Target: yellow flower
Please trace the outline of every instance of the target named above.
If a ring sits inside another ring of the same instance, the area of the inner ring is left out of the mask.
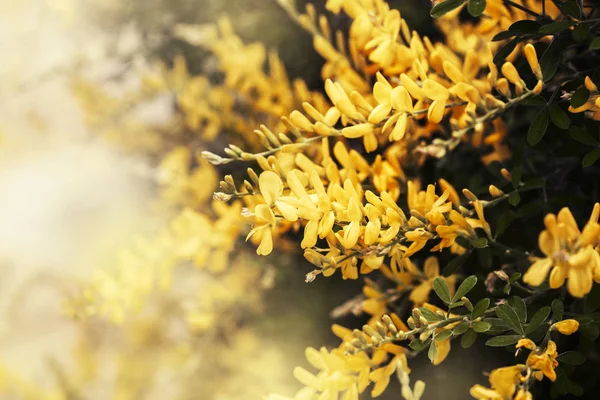
[[[551,328],[551,329],[556,330],[558,330],[561,334],[565,335],[569,335],[575,332],[579,329],[579,322],[576,320],[572,319],[568,319],[553,324]]]
[[[500,368],[493,370],[489,377],[491,388],[488,388],[481,385],[474,385],[470,391],[471,396],[479,400],[506,400],[513,399],[517,386],[521,381],[522,377],[522,373],[526,368],[526,366],[522,364],[518,364],[518,365]]]
[[[550,340],[544,352],[539,352],[538,354],[539,349],[531,352],[527,360],[527,365],[532,368],[539,371],[549,379],[552,381],[556,381],[556,374],[555,369],[558,364],[556,357],[558,356],[556,344],[551,340]]]
[[[549,214],[544,219],[546,229],[539,235],[539,247],[546,257],[535,261],[523,277],[524,282],[533,286],[540,286],[550,271],[550,288],[560,288],[568,278],[568,289],[570,294],[575,297],[582,297],[591,291],[593,281],[600,282],[600,255],[595,248],[600,236],[600,226],[598,222],[600,211],[600,204],[596,203],[590,218],[581,233],[573,216],[568,208],[563,208],[557,215]]]

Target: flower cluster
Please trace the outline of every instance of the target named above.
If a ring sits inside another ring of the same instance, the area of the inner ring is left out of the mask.
[[[600,227],[598,220],[600,213],[600,204],[596,203],[589,220],[581,232],[569,208],[563,208],[557,215],[549,214],[545,217],[544,222],[546,229],[539,235],[539,247],[546,257],[537,259],[523,277],[524,282],[534,286],[541,285],[550,271],[549,284],[551,288],[561,287],[568,278],[568,289],[570,294],[576,297],[582,297],[592,290],[593,281],[600,282],[600,254],[597,248],[599,243]]]

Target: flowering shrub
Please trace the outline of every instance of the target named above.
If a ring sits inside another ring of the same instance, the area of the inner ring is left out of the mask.
[[[116,96],[78,75],[71,85],[83,108],[88,126],[107,140],[147,161],[156,193],[153,206],[169,222],[120,250],[109,268],[97,268],[92,278],[70,292],[63,310],[81,325],[78,367],[84,374],[45,391],[0,368],[0,393],[35,399],[85,398],[87,386],[98,380],[95,328],[108,319],[125,338],[115,345],[119,367],[113,378],[116,399],[141,399],[160,379],[171,378],[180,398],[213,398],[250,398],[258,394],[225,378],[232,369],[275,369],[271,363],[256,363],[260,340],[244,322],[262,309],[262,292],[273,285],[275,272],[251,253],[272,258],[277,268],[281,254],[301,250],[307,283],[337,277],[360,281],[363,291],[334,310],[333,317],[362,316],[365,323],[354,326],[331,325],[340,346],[305,349],[308,367],[296,367],[292,374],[304,387],[292,397],[264,393],[269,400],[350,400],[389,393],[410,400],[428,396],[424,381],[410,382],[410,359],[424,352],[434,366],[442,363],[457,344],[468,349],[478,340],[514,352],[514,363],[489,371],[489,385],[474,384],[469,392],[474,399],[493,400],[545,398],[594,392],[600,323],[600,215],[598,168],[600,157],[600,67],[600,20],[595,2],[576,0],[445,0],[432,3],[431,14],[440,39],[433,39],[412,31],[400,13],[383,0],[327,0],[322,14],[309,2],[303,12],[290,0],[277,0],[288,15],[311,35],[315,51],[324,60],[321,86],[313,90],[301,79],[290,80],[279,56],[258,43],[244,44],[225,17],[213,25],[176,25],[173,35],[212,54],[216,63],[203,74],[190,73],[183,56],[143,71],[139,89]],[[130,116],[133,107],[170,95],[169,120],[158,126]],[[400,384],[400,396],[390,384],[396,377]],[[188,287],[201,276],[201,289]],[[212,363],[201,369],[203,357]]]
[[[257,255],[267,256],[276,250],[278,242],[300,231],[299,245],[313,269],[305,276],[308,283],[340,273],[343,279],[364,280],[363,296],[356,307],[371,316],[367,324],[355,330],[334,325],[333,331],[342,341],[338,349],[307,349],[306,356],[316,373],[298,367],[293,373],[305,387],[294,399],[357,399],[368,387],[375,398],[385,390],[394,371],[399,373],[404,399],[420,399],[425,384],[409,385],[407,357],[424,351],[436,366],[448,355],[452,339],[460,339],[462,347],[470,347],[480,334],[489,335],[486,345],[516,349],[517,364],[490,372],[490,388],[475,384],[470,394],[477,399],[529,399],[537,381],[550,380],[552,396],[582,393],[582,384],[571,365],[585,364],[585,356],[560,337],[578,332],[593,342],[598,336],[598,327],[586,304],[595,303],[594,282],[600,282],[600,233],[597,183],[588,191],[587,177],[564,171],[566,167],[583,174],[572,160],[588,168],[600,159],[597,98],[598,71],[591,60],[598,58],[596,7],[581,1],[446,0],[435,3],[430,12],[445,40],[436,42],[411,30],[401,14],[382,0],[327,0],[326,10],[349,19],[348,30],[333,31],[326,14],[320,15],[310,3],[302,14],[290,1],[280,0],[287,13],[312,35],[315,49],[325,61],[322,71],[326,98],[300,99],[301,106],[281,115],[280,126],[261,125],[255,132],[262,149],[252,151],[231,144],[222,155],[206,151],[202,155],[214,165],[251,162],[246,178],[237,173],[225,176],[214,198],[225,201],[241,200],[252,227],[246,239],[257,245]],[[583,229],[566,203],[576,203],[574,210],[585,210],[589,218]],[[414,306],[408,316],[397,315],[405,298]],[[525,227],[543,219],[545,229],[538,233]],[[472,291],[486,275],[486,293]],[[192,37],[193,26],[181,27],[183,37]],[[260,100],[268,85],[253,87]],[[578,190],[573,199],[565,199],[566,190]],[[248,69],[240,64],[237,75]],[[550,211],[562,207],[556,216]]]

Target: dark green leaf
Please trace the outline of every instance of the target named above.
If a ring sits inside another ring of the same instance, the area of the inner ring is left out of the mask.
[[[513,52],[516,47],[518,43],[518,38],[515,38],[508,42],[499,49],[495,55],[493,61],[496,64],[500,64]]]
[[[586,357],[581,353],[574,351],[568,351],[558,355],[557,360],[561,363],[563,363],[571,365],[580,365],[584,363],[586,359]]]
[[[528,97],[519,103],[520,105],[529,106],[535,106],[546,105],[546,101],[542,96],[536,95]]]
[[[573,108],[577,108],[582,106],[583,105],[588,101],[590,94],[589,90],[585,87],[583,86],[578,89],[575,92],[572,96],[571,99],[570,103]]]
[[[448,339],[452,334],[453,333],[452,331],[448,329],[444,329],[439,333],[435,335],[435,341],[440,341]]]
[[[541,27],[538,31],[538,33],[546,35],[551,35],[559,32],[569,28],[577,24],[573,21],[560,21],[558,22],[553,22],[545,25]]]
[[[588,24],[584,23],[580,23],[571,33],[572,38],[576,41],[576,42],[581,43],[588,37],[590,29]]]
[[[566,374],[563,369],[564,368],[558,367],[555,369],[556,375],[556,379],[552,386],[553,387],[557,390],[559,394],[564,395],[568,394],[569,386],[569,380]]]
[[[492,325],[492,329],[497,330],[504,330],[504,331],[509,329],[508,325],[505,322],[498,318],[486,318],[486,321],[490,322]]]
[[[538,144],[541,140],[545,134],[548,127],[549,119],[549,111],[547,107],[544,107],[535,117],[532,122],[529,128],[528,133],[527,140],[530,146],[534,146]]]
[[[485,298],[481,300],[475,305],[473,310],[471,314],[471,319],[475,319],[482,316],[489,307],[490,303],[490,299],[489,298]]]
[[[430,15],[434,18],[438,18],[455,9],[459,7],[464,4],[465,0],[446,0],[442,2],[435,5],[431,10]]]
[[[504,287],[503,292],[507,295],[509,295],[511,291],[512,287],[510,283],[507,283]],[[510,199],[509,200],[510,202]]]
[[[521,200],[520,195],[518,192],[514,192],[509,195],[508,201],[511,206],[515,207],[519,204],[520,200]]]
[[[451,298],[449,288],[446,282],[443,278],[439,277],[435,277],[433,281],[433,288],[436,293],[440,299],[446,303],[450,303],[451,302]]]
[[[545,179],[541,177],[537,178],[535,178],[522,184],[519,189],[522,191],[538,188],[544,187],[546,183]]]
[[[443,317],[428,309],[424,307],[420,307],[419,310],[423,316],[427,321],[432,322],[439,321],[444,319]]]
[[[522,178],[523,169],[522,165],[518,165],[513,168],[511,172],[512,178],[512,184],[514,189],[518,189]]]
[[[551,120],[555,125],[561,129],[568,129],[570,124],[569,116],[559,107],[553,104],[550,108],[550,116]]]
[[[471,347],[474,343],[475,342],[478,334],[471,329],[469,329],[461,338],[461,346],[466,349]]]
[[[545,82],[549,81],[553,77],[556,72],[561,59],[562,41],[556,36],[549,46],[545,51],[540,59],[540,65],[542,72],[543,77]]]
[[[452,330],[453,335],[458,336],[462,334],[468,330],[470,326],[471,325],[467,322],[462,322],[454,327]]]
[[[525,323],[527,320],[527,308],[525,303],[522,298],[521,298],[517,296],[514,296],[508,299],[508,303],[513,309],[516,313],[521,323]]]
[[[526,329],[526,333],[528,335],[536,330],[548,317],[550,313],[551,307],[546,306],[539,309],[532,317]]]
[[[518,342],[518,340],[523,337],[520,335],[501,335],[503,336],[499,336],[491,337],[493,338],[487,340],[485,344],[488,346],[495,347],[502,347],[506,346],[513,345]]]
[[[590,323],[583,325],[580,326],[579,331],[583,336],[589,340],[594,341],[600,336],[600,328],[597,323],[593,322],[590,322]]]
[[[465,278],[456,291],[453,297],[452,298],[452,302],[455,302],[459,300],[464,296],[475,286],[477,282],[477,277],[474,275],[472,275],[466,278]]]
[[[478,238],[471,241],[471,245],[475,248],[482,249],[488,247],[488,242],[486,238]]]
[[[580,397],[584,395],[584,390],[582,386],[570,379],[569,384],[569,393],[576,397]]]
[[[453,259],[444,267],[443,271],[443,275],[445,276],[449,276],[456,272],[464,263],[470,255],[472,251],[468,251],[463,254]]]
[[[513,221],[512,215],[510,211],[506,211],[499,217],[496,225],[495,236],[496,238],[503,234]]]
[[[559,299],[554,299],[551,304],[552,314],[554,319],[559,321],[563,319],[564,307],[563,302]]]
[[[585,299],[585,303],[586,311],[589,312],[593,312],[598,309],[600,308],[600,285],[594,285],[592,288],[591,292],[587,295]]]
[[[475,332],[479,333],[483,333],[488,331],[492,327],[491,323],[490,323],[486,321],[478,321],[472,323],[472,328]]]
[[[458,307],[463,306],[463,302],[461,301],[457,301],[459,302],[455,302],[448,305],[449,309],[457,308]]]
[[[428,352],[428,358],[433,362],[437,356],[438,352],[437,347],[437,345],[435,341],[431,341]]]
[[[598,37],[594,39],[590,45],[590,50],[596,50],[600,49],[600,37]]]
[[[570,0],[565,3],[555,3],[559,8],[561,12],[568,16],[572,17],[576,19],[580,19],[581,15],[581,10],[579,6],[575,0]]]
[[[486,0],[468,0],[468,5],[467,9],[470,15],[477,17],[481,15],[485,10],[486,6]]]
[[[498,317],[502,320],[512,329],[517,333],[524,334],[524,331],[518,316],[513,308],[506,304],[500,304],[496,309],[496,313]]]
[[[574,125],[569,129],[569,135],[575,140],[585,145],[591,146],[595,146],[599,145],[598,141],[591,136],[585,129]]]
[[[497,34],[492,38],[492,42],[504,40],[508,39],[515,36],[515,33],[513,32],[508,31],[504,31]]]
[[[422,350],[428,345],[429,341],[423,342],[419,339],[414,339],[409,343],[409,347],[414,350],[416,351],[420,351]]]
[[[516,34],[528,34],[535,33],[542,27],[539,23],[532,20],[520,20],[515,22],[508,28],[509,32],[512,32]]]
[[[584,157],[582,161],[582,163],[583,167],[587,167],[592,165],[596,163],[600,158],[600,148],[597,148],[587,153]]]

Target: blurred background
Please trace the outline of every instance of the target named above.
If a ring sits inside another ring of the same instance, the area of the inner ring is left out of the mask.
[[[312,49],[311,37],[294,24],[273,0],[1,0],[0,11],[0,167],[0,399],[255,399],[274,391],[291,396],[300,387],[291,374],[295,365],[305,365],[304,348],[339,345],[330,331],[331,311],[359,291],[361,286],[335,277],[304,284],[304,275],[310,270],[299,253],[258,260],[248,245],[231,262],[249,279],[240,283],[232,277],[177,270],[167,291],[152,295],[149,304],[137,316],[115,325],[102,319],[74,318],[65,311],[64,298],[75,296],[106,267],[116,264],[115,254],[134,243],[137,237],[159,231],[170,223],[171,213],[157,206],[156,160],[122,145],[120,129],[114,129],[110,140],[91,124],[73,89],[82,76],[116,98],[137,86],[139,71],[148,69],[159,60],[171,66],[177,56],[183,56],[192,74],[205,72],[214,61],[210,54],[174,38],[171,31],[177,23],[208,24],[227,14],[237,34],[246,42],[261,42],[278,51],[291,78],[303,77],[311,89],[319,90],[322,61]],[[434,369],[425,357],[411,361],[412,380],[423,379],[427,384],[425,399],[464,399],[473,383],[488,381],[482,372],[500,366],[505,356],[478,345],[465,353],[457,345],[443,364]],[[222,312],[235,315],[234,328],[200,335],[182,328],[180,312],[190,298],[214,292],[219,284],[219,300],[207,307],[217,310],[236,289],[252,309],[237,308],[235,300]],[[392,1],[413,28],[424,35],[437,36],[428,15],[429,0],[413,0],[409,2]],[[131,113],[146,125],[163,126],[174,114],[171,98],[159,98],[135,108]],[[382,399],[399,399],[399,392],[391,388]],[[247,294],[257,279],[262,284],[256,295]],[[344,325],[361,324],[361,317],[343,319]],[[344,18],[331,18],[332,26],[344,26]],[[259,277],[250,269],[260,263]],[[95,106],[105,106],[100,97]],[[323,1],[314,2],[322,10]]]

